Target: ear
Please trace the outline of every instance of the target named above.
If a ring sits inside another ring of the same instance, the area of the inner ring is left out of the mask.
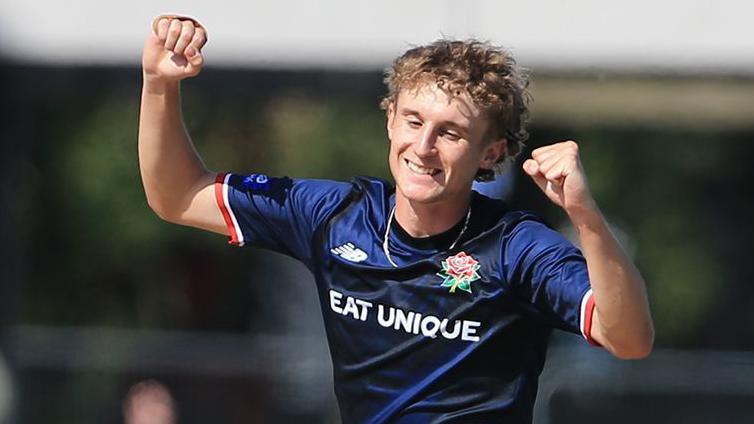
[[[395,101],[390,101],[387,107],[387,114],[386,125],[388,137],[389,140],[392,140],[392,127],[394,122],[395,114]]]
[[[507,139],[503,137],[489,143],[485,149],[484,154],[480,162],[480,168],[485,169],[492,169],[494,165],[498,162],[499,158],[505,155],[507,150]]]

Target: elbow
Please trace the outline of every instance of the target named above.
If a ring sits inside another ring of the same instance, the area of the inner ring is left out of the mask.
[[[618,358],[624,360],[638,360],[647,358],[651,354],[653,347],[651,342],[649,344],[631,347],[632,348],[623,349],[614,351],[613,354]]]
[[[647,358],[652,352],[654,345],[654,331],[651,327],[645,334],[632,340],[628,343],[623,344],[619,347],[615,346],[611,350],[614,356],[623,360],[638,360]]]
[[[164,202],[159,201],[152,196],[147,195],[147,203],[151,210],[161,219],[167,222],[173,223],[177,223],[177,217],[176,213],[166,206]]]

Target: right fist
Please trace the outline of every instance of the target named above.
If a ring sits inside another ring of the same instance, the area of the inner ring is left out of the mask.
[[[197,75],[201,70],[203,63],[201,50],[207,40],[206,29],[197,21],[188,17],[163,15],[155,18],[151,32],[145,42],[142,59],[142,63],[145,79],[158,82],[173,82]]]

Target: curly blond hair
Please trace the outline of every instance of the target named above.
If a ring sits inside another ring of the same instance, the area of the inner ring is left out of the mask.
[[[514,158],[521,150],[528,135],[526,128],[528,120],[530,95],[528,89],[529,79],[527,73],[517,65],[513,57],[505,49],[477,40],[456,41],[443,39],[424,46],[412,48],[396,59],[386,71],[384,81],[388,89],[387,95],[381,100],[380,107],[384,110],[397,101],[398,94],[405,90],[417,89],[428,82],[433,82],[452,97],[467,93],[478,107],[486,111],[490,121],[488,135],[496,138],[503,137],[507,140],[506,154],[498,158],[494,169],[479,169],[475,177],[476,181],[492,181],[497,172],[501,171],[507,158]]]

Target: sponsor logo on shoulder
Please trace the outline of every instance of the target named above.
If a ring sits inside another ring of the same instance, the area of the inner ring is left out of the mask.
[[[251,174],[243,178],[243,185],[249,189],[258,190],[262,190],[267,189],[269,183],[269,179],[266,175],[262,174]]]
[[[340,246],[330,249],[331,253],[340,257],[348,261],[358,263],[363,261],[367,259],[368,255],[364,251],[357,247],[353,243],[349,242]]]

